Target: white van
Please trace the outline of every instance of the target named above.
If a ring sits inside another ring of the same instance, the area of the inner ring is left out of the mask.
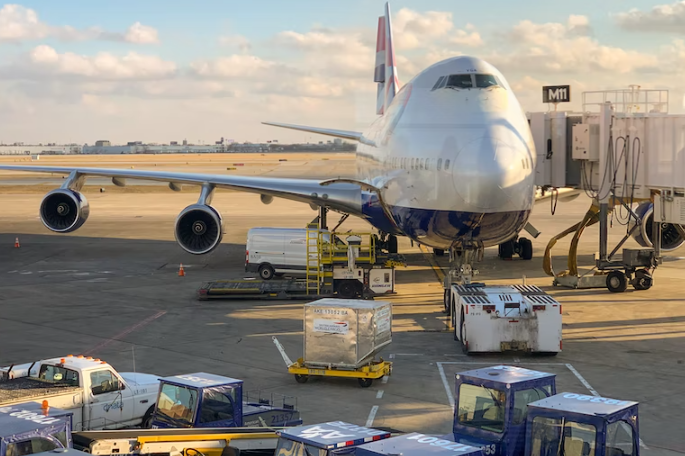
[[[306,260],[307,256],[306,235],[306,229],[292,228],[268,228],[261,227],[250,229],[247,234],[245,268],[246,272],[258,272],[261,279],[269,280],[275,276],[280,276],[286,274],[296,276],[306,276]],[[328,241],[330,235],[324,234],[324,241]]]

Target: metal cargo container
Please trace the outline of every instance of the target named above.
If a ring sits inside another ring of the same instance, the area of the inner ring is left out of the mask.
[[[356,369],[370,362],[376,354],[392,341],[392,310],[391,303],[383,301],[332,299],[321,299],[304,305],[304,362],[306,366],[349,369]]]

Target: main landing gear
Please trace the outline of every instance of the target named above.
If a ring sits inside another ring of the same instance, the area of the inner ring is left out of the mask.
[[[521,259],[526,260],[531,260],[533,256],[533,248],[532,241],[524,237],[516,238],[499,245],[498,257],[503,260],[511,260],[515,254],[518,254]]]

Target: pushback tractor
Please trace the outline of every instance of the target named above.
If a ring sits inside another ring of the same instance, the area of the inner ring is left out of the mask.
[[[562,305],[552,297],[536,286],[517,285],[509,286],[486,286],[480,282],[464,285],[452,285],[445,293],[445,308],[451,319],[455,340],[459,342],[464,353],[520,351],[524,352],[555,355],[562,350]]]

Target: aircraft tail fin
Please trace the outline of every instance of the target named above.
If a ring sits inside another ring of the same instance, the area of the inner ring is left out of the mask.
[[[377,91],[377,103],[376,114],[383,115],[394,98],[399,88],[399,83],[396,66],[389,3],[385,4],[385,15],[379,17],[378,22],[376,49],[376,58],[374,76],[374,82],[378,82]]]

